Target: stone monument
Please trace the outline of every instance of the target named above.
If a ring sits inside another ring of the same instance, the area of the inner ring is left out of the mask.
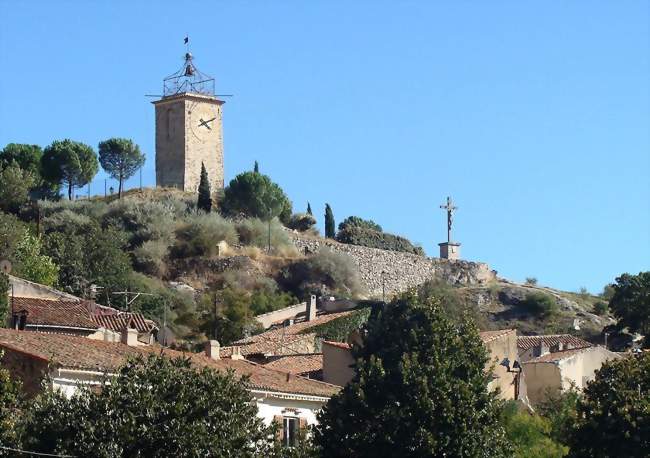
[[[459,207],[454,206],[450,197],[447,197],[446,205],[440,205],[440,208],[446,210],[447,214],[447,242],[439,243],[440,251],[440,258],[454,260],[460,259],[460,243],[453,242],[451,237],[453,221],[453,214]]]
[[[205,165],[212,191],[224,187],[223,138],[222,129],[222,106],[225,102],[215,96],[214,79],[198,70],[193,62],[193,55],[187,50],[183,67],[177,72],[164,79],[163,93],[161,98],[153,102],[155,109],[156,143],[156,184],[160,187],[174,187],[191,192],[197,192],[200,180],[201,164]]]

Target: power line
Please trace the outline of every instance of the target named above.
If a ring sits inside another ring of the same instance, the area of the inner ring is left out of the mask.
[[[37,452],[30,451],[2,446],[0,446],[0,450],[5,450],[15,452],[32,455],[37,456],[57,457],[64,458],[73,458],[76,456],[72,455],[69,455],[53,454]]]

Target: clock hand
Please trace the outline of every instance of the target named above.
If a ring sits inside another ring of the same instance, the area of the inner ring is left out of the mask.
[[[214,118],[212,120],[204,121],[201,117],[199,120],[199,126],[204,126],[209,130],[211,130],[210,126],[207,123],[212,121]]]

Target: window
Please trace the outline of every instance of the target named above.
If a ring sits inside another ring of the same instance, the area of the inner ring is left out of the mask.
[[[289,447],[294,447],[298,444],[298,440],[299,422],[298,418],[292,417],[283,417],[283,445]]]

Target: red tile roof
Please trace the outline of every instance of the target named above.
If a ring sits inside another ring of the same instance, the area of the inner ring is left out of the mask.
[[[546,354],[532,359],[524,362],[521,364],[538,363],[553,363],[571,357],[588,350],[593,347],[581,347],[583,348],[578,348],[555,352]]]
[[[264,367],[279,370],[284,372],[288,372],[293,374],[306,375],[315,373],[323,370],[323,354],[312,354],[289,355],[272,357],[270,362],[264,364]]]
[[[483,343],[487,343],[504,336],[510,333],[516,332],[516,329],[502,329],[504,330],[488,331],[480,332],[479,334],[481,339]]]
[[[97,329],[99,326],[92,319],[88,310],[87,305],[81,302],[57,300],[48,300],[32,298],[19,297],[15,297],[11,299],[13,313],[26,312],[27,316],[26,325],[37,325],[57,327],[72,327],[90,329]]]
[[[120,332],[128,327],[136,329],[142,333],[150,333],[156,326],[153,321],[145,319],[143,315],[139,313],[125,312],[118,312],[117,314],[107,315],[94,315],[92,318],[98,325],[116,332]]]
[[[351,349],[351,345],[347,343],[332,341],[324,341],[321,343],[328,345],[347,350]]]
[[[565,346],[570,345],[574,348],[583,348],[592,346],[592,344],[575,336],[565,334],[563,335],[552,335],[530,336],[519,336],[517,339],[517,346],[519,350],[527,350],[531,348],[537,347],[543,342],[550,348],[556,346],[561,342]]]
[[[92,370],[100,372],[114,372],[131,357],[159,354],[173,358],[180,357],[190,358],[195,365],[222,371],[232,369],[238,377],[249,376],[247,384],[250,389],[325,397],[330,397],[339,391],[340,387],[265,367],[245,360],[222,359],[214,360],[202,354],[180,352],[152,345],[142,346],[129,346],[119,343],[113,343],[72,336],[0,329],[0,347],[16,351],[41,359],[49,361],[53,366],[62,368]]]
[[[288,326],[280,327],[237,341],[234,345],[240,347],[241,354],[244,356],[256,354],[263,354],[263,355],[284,353],[303,353],[300,350],[300,345],[306,342],[313,341],[315,334],[307,332],[312,328],[331,321],[338,318],[349,315],[352,311],[346,311],[319,316],[311,321],[305,321]],[[230,357],[232,354],[232,346],[230,347],[222,347],[219,354],[223,357]]]

